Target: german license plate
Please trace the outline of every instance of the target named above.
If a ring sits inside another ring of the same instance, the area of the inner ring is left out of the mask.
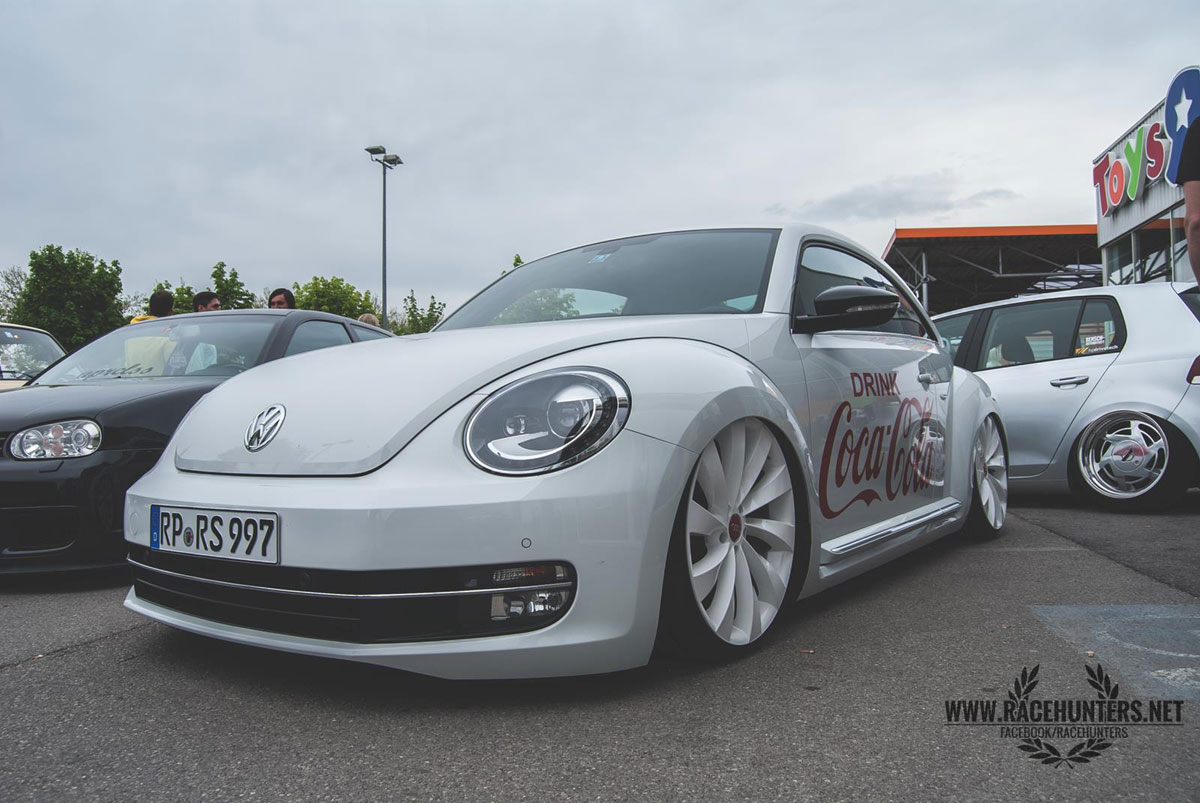
[[[249,562],[279,563],[279,536],[278,515],[274,513],[232,510],[189,508],[151,505],[150,548],[154,550]]]

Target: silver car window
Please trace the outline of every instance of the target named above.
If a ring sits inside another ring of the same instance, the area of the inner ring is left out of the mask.
[[[993,310],[986,328],[977,369],[987,369],[1059,359],[1071,356],[1082,299],[1037,302],[1000,307]]]
[[[793,311],[795,315],[812,315],[815,310],[814,300],[818,294],[830,288],[848,285],[868,286],[891,290],[900,298],[900,305],[894,317],[887,323],[871,327],[857,327],[863,330],[903,334],[929,338],[930,336],[919,315],[903,292],[884,274],[871,264],[845,251],[819,245],[809,245],[803,251],[797,277]]]

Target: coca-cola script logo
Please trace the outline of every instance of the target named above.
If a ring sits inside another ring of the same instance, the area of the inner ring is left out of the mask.
[[[826,519],[837,518],[858,501],[867,506],[881,498],[877,480],[883,475],[883,492],[889,501],[929,487],[934,476],[937,439],[931,420],[933,413],[933,398],[900,397],[895,372],[879,374],[851,374],[851,386],[855,397],[872,396],[897,399],[895,417],[891,424],[859,427],[853,426],[854,408],[850,400],[842,401],[833,414],[825,441],[820,468],[818,494],[821,512]]]

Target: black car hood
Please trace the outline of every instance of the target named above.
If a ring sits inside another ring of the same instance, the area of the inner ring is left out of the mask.
[[[180,418],[195,401],[227,377],[191,377],[147,379],[113,379],[57,385],[32,385],[0,393],[0,432],[12,432],[29,426],[76,418],[102,419],[106,413],[120,407],[123,413],[127,406],[141,406],[142,402],[160,406],[181,405]]]

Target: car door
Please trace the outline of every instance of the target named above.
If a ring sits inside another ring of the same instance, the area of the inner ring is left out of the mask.
[[[801,254],[793,303],[793,315],[813,315],[815,296],[828,288],[850,284],[887,288],[901,297],[901,305],[892,321],[877,327],[791,335],[803,365],[809,398],[807,414],[817,473],[819,512],[827,532],[835,538],[939,503],[945,496],[947,413],[950,402],[951,359],[932,335],[932,327],[909,290],[864,256],[829,244],[806,244]]]
[[[1072,421],[1124,344],[1125,330],[1117,305],[1111,298],[1078,298],[1039,300],[993,308],[979,323],[980,334],[970,348],[969,364],[991,387],[1004,423],[1008,442],[1010,473],[1015,477],[1033,476],[1047,468]]]
[[[936,318],[935,323],[939,335],[945,339],[945,345],[954,364],[965,367],[966,350],[959,347],[970,342],[971,338],[973,325],[979,316],[979,312],[970,312],[957,315],[951,315]]]

